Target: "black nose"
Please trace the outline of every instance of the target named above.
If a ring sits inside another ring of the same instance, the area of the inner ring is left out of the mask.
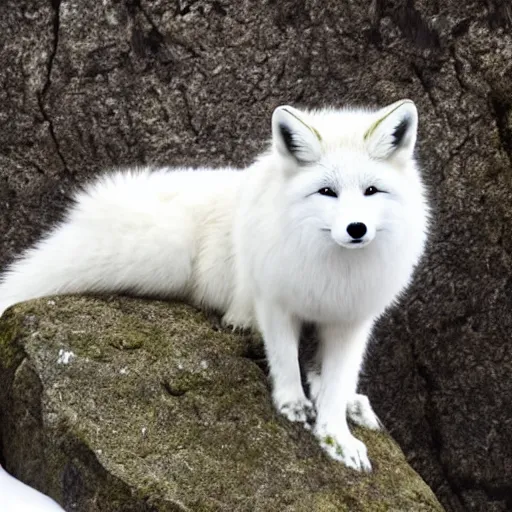
[[[356,222],[357,223],[352,223],[347,226],[347,231],[350,236],[355,239],[359,239],[363,237],[366,233],[367,232],[367,228],[365,224],[364,223]]]

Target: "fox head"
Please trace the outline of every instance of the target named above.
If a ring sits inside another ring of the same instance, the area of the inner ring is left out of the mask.
[[[414,215],[413,208],[423,206],[422,186],[413,157],[417,131],[418,117],[414,103],[409,100],[402,100],[377,111],[355,110],[323,110],[306,112],[287,106],[278,107],[272,115],[273,155],[280,159],[280,167],[284,174],[287,211],[293,219],[295,226],[301,225],[322,233],[334,243],[348,249],[363,249],[376,240],[394,235],[409,215]]]

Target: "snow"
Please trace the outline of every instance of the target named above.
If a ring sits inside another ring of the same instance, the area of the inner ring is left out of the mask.
[[[47,496],[32,488],[13,477],[0,466],[0,487],[1,505],[0,507],[2,512],[65,512],[57,503]]]

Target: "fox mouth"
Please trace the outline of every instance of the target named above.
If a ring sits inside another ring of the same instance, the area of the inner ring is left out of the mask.
[[[373,239],[362,238],[354,239],[348,240],[341,242],[339,242],[333,239],[331,240],[341,247],[352,249],[361,248],[361,249],[367,246]],[[320,228],[320,231],[325,232],[331,234],[332,230],[329,228]]]
[[[354,239],[349,241],[338,244],[342,247],[344,247],[350,249],[362,249],[369,245],[372,240],[364,239]]]

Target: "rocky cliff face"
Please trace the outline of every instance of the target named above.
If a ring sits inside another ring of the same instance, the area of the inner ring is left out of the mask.
[[[279,417],[272,406],[265,372],[258,365],[261,348],[258,338],[214,330],[201,313],[185,306],[125,299],[105,301],[81,298],[58,298],[17,306],[0,325],[0,405],[5,457],[9,468],[24,480],[56,498],[67,511],[305,511],[365,511],[398,510],[438,512],[442,510],[433,493],[407,463],[400,450],[387,434],[358,431],[367,443],[376,470],[370,475],[361,475],[326,457],[310,432]]]
[[[247,164],[269,136],[270,111],[280,103],[314,106],[355,102],[385,104],[404,96],[414,99],[420,110],[419,158],[423,163],[433,202],[433,233],[429,250],[410,293],[381,324],[367,364],[366,381],[376,409],[411,461],[451,511],[503,511],[511,508],[512,445],[510,441],[512,384],[509,340],[512,327],[512,66],[512,13],[508,0],[486,2],[374,0],[370,3],[332,0],[250,2],[137,0],[90,2],[71,0],[7,0],[0,4],[0,205],[1,263],[6,263],[61,214],[68,190],[106,167],[137,163]]]

